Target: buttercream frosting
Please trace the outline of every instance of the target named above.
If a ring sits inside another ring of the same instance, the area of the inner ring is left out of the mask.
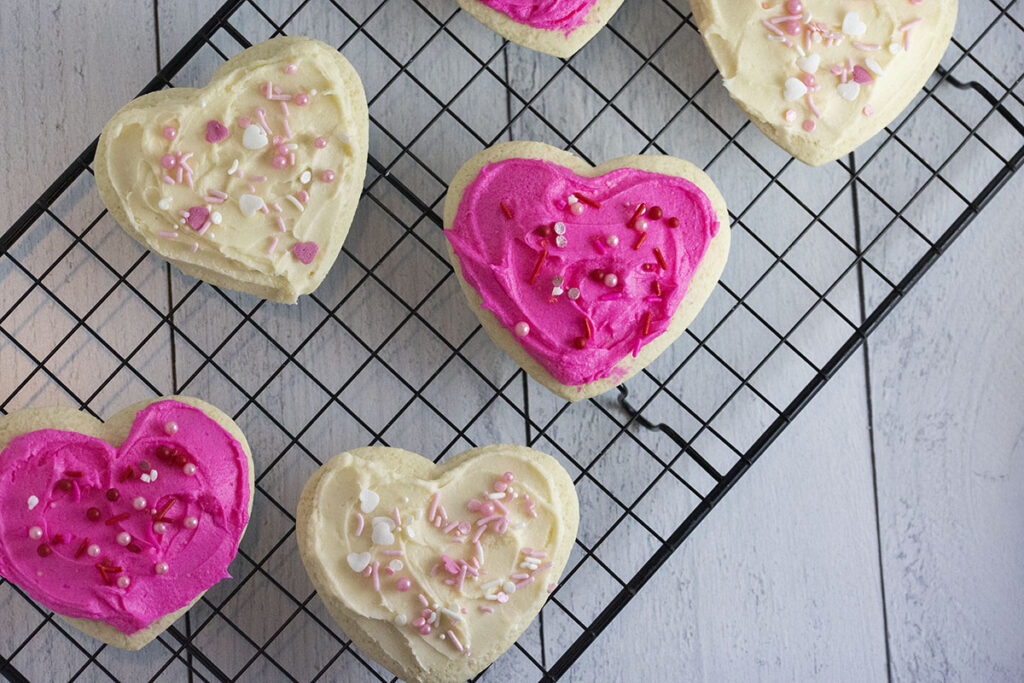
[[[484,4],[507,15],[515,21],[536,28],[550,30],[560,30],[568,34],[586,23],[588,13],[597,0],[479,0]]]
[[[218,423],[197,408],[172,400],[154,402],[139,412],[124,443],[118,448],[92,436],[47,428],[15,437],[0,454],[0,575],[22,587],[34,600],[65,616],[104,621],[127,634],[141,630],[164,615],[180,609],[224,577],[247,523],[250,493],[247,456],[241,444]]]
[[[580,385],[614,375],[616,364],[666,331],[712,238],[718,232],[718,220],[709,198],[687,179],[635,169],[618,169],[595,178],[585,177],[547,160],[513,158],[486,165],[466,188],[451,228],[446,233],[459,262],[463,278],[479,293],[484,308],[492,311],[501,325],[514,334],[527,353],[563,385]]]

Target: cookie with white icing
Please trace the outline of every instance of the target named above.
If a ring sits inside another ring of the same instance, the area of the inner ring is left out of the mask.
[[[748,0],[693,0],[692,9],[702,35],[732,97],[767,136],[799,160],[816,167],[849,153],[890,123],[908,105],[934,71],[949,44],[957,13],[957,0],[769,0],[761,3]]]
[[[492,30],[513,42],[534,50],[555,56],[565,58],[572,56],[597,34],[621,6],[622,0],[456,0],[463,9]]]
[[[438,683],[462,681],[481,671],[511,646],[543,606],[568,561],[578,526],[578,501],[572,480],[554,458],[526,447],[495,445],[465,451],[439,466],[410,451],[382,447],[360,448],[335,456],[313,475],[303,490],[297,513],[297,543],[308,574],[331,614],[357,646],[404,680]]]
[[[728,258],[730,235],[726,203],[708,176],[688,162],[669,156],[627,156],[593,167],[571,153],[537,142],[510,142],[488,148],[465,163],[453,179],[446,198],[444,221],[450,257],[470,306],[491,338],[536,380],[566,400],[575,401],[601,394],[630,378],[654,360],[687,328],[712,292]]]
[[[130,650],[142,648],[185,613],[205,591],[225,577],[248,522],[252,503],[254,465],[244,436],[232,419],[213,406],[195,398],[168,396],[129,406],[105,422],[70,408],[23,409],[0,418],[0,574],[45,607],[56,612],[81,631],[115,647]]]
[[[105,125],[94,160],[97,183],[103,202],[131,236],[187,273],[212,284],[287,303],[315,290],[334,263],[348,232],[362,188],[368,149],[368,110],[361,81],[350,63],[330,46],[306,37],[279,37],[254,46],[227,61],[204,88],[174,88],[146,95],[127,104]]]

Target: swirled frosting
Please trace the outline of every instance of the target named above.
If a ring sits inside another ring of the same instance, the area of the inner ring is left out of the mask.
[[[525,448],[492,445],[435,478],[414,478],[394,461],[372,457],[373,447],[335,456],[318,482],[309,525],[312,536],[302,547],[315,549],[319,592],[339,597],[358,626],[349,634],[363,647],[367,637],[401,667],[395,672],[412,680],[460,680],[485,667],[505,650],[533,618],[557,583],[575,536],[578,509],[570,478],[551,458]]]
[[[332,265],[349,225],[338,217],[350,213],[361,189],[366,157],[366,117],[362,91],[350,66],[332,49],[311,39],[281,38],[259,45],[254,59],[242,52],[243,65],[226,64],[204,89],[171,89],[138,100],[123,108],[105,129],[100,151],[104,168],[131,232],[148,246],[201,278],[208,272],[226,274],[266,297],[289,302],[315,288]]]
[[[848,152],[892,120],[909,101],[933,71],[949,41],[957,10],[956,0],[877,0],[869,3],[852,0],[783,0],[765,3],[730,0],[694,0],[694,13],[704,38],[732,96],[761,128],[771,127],[778,143],[806,162],[818,165]]]
[[[0,575],[22,587],[34,600],[63,615],[103,621],[129,635],[184,606],[227,575],[227,571],[247,522],[250,493],[248,459],[239,441],[199,409],[170,399],[151,404],[139,412],[124,443],[118,448],[92,436],[49,428],[16,436],[0,454]]]
[[[568,34],[586,23],[587,15],[597,0],[479,0],[484,4],[507,15],[515,21],[536,28],[551,30],[561,30]]]
[[[512,158],[485,166],[465,190],[448,236],[465,280],[479,293],[484,308],[492,311],[501,325],[514,334],[526,352],[563,385],[576,386],[611,376],[617,363],[666,331],[709,244],[719,225],[710,200],[696,185],[686,179],[634,169],[618,169],[596,178],[583,177],[560,165],[544,160]]]

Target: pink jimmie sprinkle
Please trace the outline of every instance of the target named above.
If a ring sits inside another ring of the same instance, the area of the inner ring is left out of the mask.
[[[474,541],[473,543],[475,548],[476,554],[473,560],[483,561],[484,554],[481,545],[479,541]]]
[[[157,234],[161,237],[167,238],[174,239],[178,238],[178,233],[172,232],[168,232],[160,232]]]
[[[278,237],[273,237],[270,246],[268,247],[267,254],[273,254],[277,247],[279,242]],[[359,526],[356,533],[356,536],[359,536],[362,530],[362,525],[363,521],[361,515],[359,518]]]
[[[497,511],[506,517],[510,512],[497,500],[493,500],[492,503]]]
[[[480,538],[487,529],[487,526],[479,526],[475,534],[472,539],[472,543],[478,543]]]
[[[857,42],[853,42],[852,44],[854,47],[863,51],[872,51],[880,49],[881,46],[876,44],[868,44]]]
[[[439,492],[435,492],[431,500],[429,509],[428,510],[428,521],[432,521],[435,515],[438,506],[439,500]]]
[[[280,106],[282,110],[282,114],[284,117],[288,117],[290,112],[286,101],[282,100],[280,102]],[[290,139],[290,133],[289,136]]]
[[[616,293],[611,293],[600,296],[600,301],[608,301],[619,300],[623,298],[621,293],[615,292]]]
[[[397,527],[401,527],[401,517],[397,505],[393,509],[393,518]]]
[[[365,522],[363,515],[360,513],[356,513],[357,521],[357,527],[355,532],[355,536],[359,537],[363,530]],[[276,237],[274,246],[276,246]]]
[[[543,559],[548,557],[547,552],[540,550],[536,551],[532,551],[528,552],[524,551],[524,553],[534,558],[539,559]]]
[[[462,591],[462,587],[464,583],[467,572],[468,566],[465,564],[463,564],[461,570],[456,586],[456,590],[461,593]]]
[[[546,589],[548,593],[552,593],[555,590],[557,586],[557,582],[553,582],[548,584],[547,589]]]
[[[550,568],[553,566],[553,563],[549,561],[539,566],[537,570],[536,569],[534,573],[538,573]]]
[[[282,125],[284,132],[284,136],[286,140],[290,140],[292,137],[292,132],[287,118],[283,118]],[[284,105],[284,102],[281,103]]]
[[[815,105],[812,94],[809,91],[807,94],[807,99],[808,107],[811,112],[816,118],[820,118],[820,113]]]
[[[426,597],[425,597],[422,593],[418,594],[418,598],[422,606],[426,607],[430,604],[429,603]]]
[[[902,25],[898,29],[898,31],[903,32],[907,31],[907,30],[923,21],[923,19],[920,18],[913,20]]]
[[[378,592],[380,591],[379,564],[378,560],[373,562],[372,569],[372,576],[373,580],[374,590]]]
[[[500,515],[494,514],[483,518],[477,521],[476,524],[478,527],[482,527],[491,522],[501,519],[503,517]]]
[[[595,238],[592,242],[595,249],[599,254],[604,255],[608,252],[607,251],[600,238]]]
[[[530,575],[525,573],[516,573],[518,574],[514,574],[509,577],[513,580],[520,580],[524,579],[529,578]]]
[[[479,609],[482,612],[487,613],[489,614],[494,612],[493,608],[489,606],[480,606]]]
[[[762,20],[762,25],[775,35],[782,36],[783,32],[773,24],[766,20]]]
[[[276,223],[278,227],[281,232],[286,232],[286,227],[283,218],[280,216],[276,216]]]
[[[288,74],[292,74],[296,72],[298,67],[294,64],[289,64],[285,69],[285,73]]]
[[[266,112],[264,108],[261,107],[256,109],[257,118],[261,127],[262,127],[268,136],[273,136],[273,133],[266,121]]]
[[[453,631],[449,629],[446,634],[449,640],[456,648],[461,653],[464,649],[461,643],[453,632]]]
[[[402,556],[402,550],[385,550],[381,553],[386,556]]]
[[[459,527],[459,522],[451,522],[448,526],[444,528],[443,533],[448,534]]]
[[[532,576],[527,579],[516,582],[516,587],[519,588],[523,586],[528,585],[534,582],[534,578]]]

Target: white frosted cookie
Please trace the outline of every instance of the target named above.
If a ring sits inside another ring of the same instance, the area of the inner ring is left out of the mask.
[[[692,7],[699,29],[731,95],[763,133],[801,161],[816,167],[849,153],[889,124],[912,100],[936,68],[949,43],[957,14],[957,0],[771,0],[763,3],[750,0],[693,0]]]
[[[558,57],[567,58],[573,55],[597,34],[621,6],[622,0],[456,0],[462,8],[487,27],[511,41],[531,49]]]
[[[440,466],[410,451],[381,447],[360,448],[335,456],[312,476],[303,490],[297,513],[297,534],[301,556],[314,586],[330,612],[354,644],[406,681],[437,683],[463,681],[481,671],[509,648],[534,618],[556,586],[573,546],[578,524],[578,502],[572,479],[551,456],[520,446],[494,445],[463,452]]]
[[[368,110],[361,81],[349,62],[330,46],[306,37],[281,37],[253,46],[224,63],[205,88],[173,88],[142,96],[123,107],[104,127],[95,158],[97,185],[105,205],[129,234],[188,274],[213,284],[288,304],[316,289],[332,266],[347,235],[362,188],[368,149]]]
[[[446,196],[444,221],[452,263],[471,308],[491,338],[536,380],[566,400],[575,401],[601,394],[639,372],[665,350],[689,325],[715,287],[728,256],[730,233],[726,203],[708,176],[688,162],[669,156],[627,156],[593,167],[568,152],[537,142],[510,142],[489,148],[470,159],[457,173]]]
[[[194,398],[169,396],[128,406],[105,423],[77,410],[62,408],[24,409],[0,418],[0,574],[84,633],[121,649],[137,650],[162,633],[227,573],[247,524],[252,505],[253,465],[246,439],[236,424],[216,407]]]

